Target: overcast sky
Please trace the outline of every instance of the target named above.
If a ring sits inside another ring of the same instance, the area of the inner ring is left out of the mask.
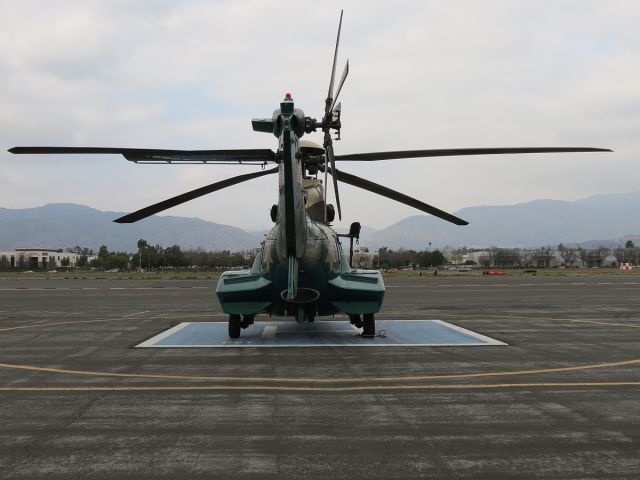
[[[451,212],[467,206],[516,203],[541,198],[573,200],[595,194],[640,191],[640,3],[631,1],[368,1],[337,2],[120,0],[102,1],[0,1],[0,208],[23,208],[63,202],[80,203],[103,210],[130,211],[212,182],[260,168],[243,166],[152,166],[131,164],[119,156],[13,156],[5,151],[15,145],[100,146],[196,149],[277,148],[274,136],[251,131],[250,118],[270,116],[288,90],[304,113],[320,118],[327,89],[340,7],[345,7],[338,71],[350,59],[350,73],[342,93],[343,117],[342,141],[335,143],[336,154],[399,149],[519,146],[588,146],[613,148],[614,153],[450,157],[342,164],[343,170],[383,184]],[[276,177],[266,176],[169,210],[165,214],[198,217],[251,230],[269,227],[269,206],[277,201]],[[340,188],[345,224],[355,221],[380,229],[418,211],[344,184]],[[321,143],[321,134],[305,137]]]

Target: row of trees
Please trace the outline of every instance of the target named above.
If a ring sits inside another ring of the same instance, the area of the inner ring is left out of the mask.
[[[430,250],[422,251],[399,249],[395,251],[383,246],[379,251],[379,268],[395,268],[421,268],[439,266],[445,263],[453,263],[460,264],[464,262],[486,268],[492,267],[513,268],[542,268],[563,265],[569,267],[581,266],[600,267],[613,264],[630,263],[637,265],[640,258],[640,248],[635,247],[632,241],[628,241],[625,246],[612,249],[603,246],[593,249],[587,249],[577,245],[572,247],[560,244],[555,248],[550,247],[530,248],[505,248],[491,247],[484,249],[469,249],[465,247],[456,249],[445,248],[443,253],[438,250]]]
[[[188,250],[183,251],[177,244],[167,247],[149,244],[146,240],[140,239],[137,245],[139,250],[133,254],[126,252],[110,252],[105,244],[100,247],[97,257],[88,262],[89,257],[93,254],[92,250],[77,246],[66,251],[80,254],[75,265],[82,267],[88,264],[93,267],[107,270],[114,269],[136,269],[140,267],[146,269],[191,267],[214,268],[223,268],[246,267],[253,264],[255,253],[233,253],[227,250],[215,252],[202,249]],[[595,249],[586,249],[579,246],[572,247],[559,244],[557,248],[545,247],[534,249],[515,249],[492,247],[483,250],[475,256],[476,261],[467,261],[484,267],[527,268],[542,268],[554,265],[600,267],[612,263],[611,256],[617,264],[630,263],[637,265],[640,258],[640,248],[634,246],[633,242],[629,241],[624,246],[613,249],[602,246]],[[378,252],[377,268],[427,268],[440,266],[448,262],[461,263],[464,256],[477,251],[464,248],[455,250],[445,249],[448,258],[439,250],[429,250],[421,251],[400,249],[394,250],[383,246]],[[26,258],[20,255],[15,264],[16,268],[29,268]],[[0,269],[10,268],[8,259],[0,257]],[[69,266],[69,258],[62,258],[60,267]]]
[[[176,245],[164,248],[160,245],[150,245],[145,239],[139,239],[138,244],[138,253],[131,255],[124,252],[110,252],[106,246],[100,247],[98,257],[92,261],[91,266],[106,269],[133,269],[141,267],[147,269],[174,267],[178,268],[192,266],[212,268],[231,268],[251,265],[255,257],[254,253],[233,253],[227,250],[214,252],[201,249],[182,251],[180,247]],[[379,268],[436,267],[446,263],[446,258],[440,250],[428,251],[420,251],[400,249],[395,251],[386,247],[379,249]]]
[[[380,268],[421,268],[436,267],[446,263],[446,259],[442,252],[438,250],[430,251],[422,251],[399,249],[395,251],[386,247],[383,247],[378,250]]]
[[[145,239],[140,239],[137,244],[138,252],[132,255],[126,252],[110,252],[105,244],[100,247],[97,257],[91,262],[91,266],[107,270],[114,269],[132,269],[141,268],[148,269],[188,267],[229,268],[251,265],[254,258],[254,254],[233,253],[227,250],[217,252],[207,251],[200,249],[183,251],[178,245],[173,245],[166,248],[160,245],[151,245]]]

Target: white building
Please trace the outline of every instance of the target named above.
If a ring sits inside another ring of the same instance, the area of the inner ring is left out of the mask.
[[[12,251],[0,251],[0,268],[28,268],[35,269],[39,268],[46,269],[54,269],[63,266],[74,267],[77,265],[80,254],[73,252],[65,252],[60,249],[19,248]]]
[[[366,247],[358,247],[354,249],[353,255],[352,266],[353,268],[370,269],[379,268],[379,256],[378,251],[372,252]],[[344,252],[348,257],[349,253],[348,250]]]

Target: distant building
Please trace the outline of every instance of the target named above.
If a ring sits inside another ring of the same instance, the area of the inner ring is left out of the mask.
[[[568,266],[559,250],[551,248],[523,249],[493,248],[465,253],[462,257],[464,263],[472,262],[476,265],[483,268],[502,267],[517,267],[554,268],[566,266],[581,267],[595,267],[615,265],[617,261],[615,255],[608,251],[603,253],[597,250],[584,251],[585,255],[581,256],[577,251]]]
[[[0,252],[0,268],[19,268],[42,269],[54,269],[63,266],[74,267],[77,265],[80,254],[73,252],[65,252],[60,249],[18,248],[12,251],[4,251]]]
[[[489,267],[490,260],[489,259],[489,253],[485,251],[475,251],[466,253],[462,257],[462,262],[466,264],[473,262],[475,265],[483,267]]]
[[[365,247],[361,247],[361,248],[354,250],[353,254],[352,265],[353,268],[370,269],[379,268],[379,255],[377,251],[373,252],[369,251],[369,249]],[[348,251],[344,253],[348,255]]]

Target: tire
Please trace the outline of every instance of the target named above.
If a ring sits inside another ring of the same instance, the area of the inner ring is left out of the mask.
[[[241,327],[241,319],[240,315],[231,314],[233,315],[229,315],[228,329],[229,337],[233,339],[236,339],[240,337]]]
[[[365,338],[373,338],[375,335],[375,319],[373,314],[364,314],[362,318],[363,318],[363,331],[361,336]]]

